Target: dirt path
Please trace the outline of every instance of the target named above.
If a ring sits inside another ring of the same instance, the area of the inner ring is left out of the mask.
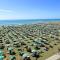
[[[60,58],[60,53],[58,53],[46,59],[47,60],[56,60]]]

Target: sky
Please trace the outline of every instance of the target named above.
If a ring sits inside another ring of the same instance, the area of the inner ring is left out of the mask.
[[[60,16],[60,0],[0,0],[0,19],[53,19],[58,18],[59,20]]]

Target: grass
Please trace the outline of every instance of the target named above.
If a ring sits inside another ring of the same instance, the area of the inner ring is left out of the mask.
[[[59,60],[60,60],[60,58],[58,59]]]
[[[46,51],[40,55],[43,56],[38,59],[40,60],[44,60],[49,57],[53,55],[58,52],[58,47],[60,47],[60,44],[57,45],[53,47],[55,48],[50,48],[49,51]]]

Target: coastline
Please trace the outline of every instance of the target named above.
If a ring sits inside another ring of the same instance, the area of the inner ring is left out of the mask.
[[[55,22],[59,23],[60,21],[60,19],[19,19],[17,20],[0,20],[0,25],[23,25],[27,24],[27,25],[31,24],[44,23],[55,23]]]

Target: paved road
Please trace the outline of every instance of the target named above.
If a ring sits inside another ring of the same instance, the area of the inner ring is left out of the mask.
[[[47,60],[56,60],[60,59],[60,52],[58,55],[58,53],[46,59]]]

